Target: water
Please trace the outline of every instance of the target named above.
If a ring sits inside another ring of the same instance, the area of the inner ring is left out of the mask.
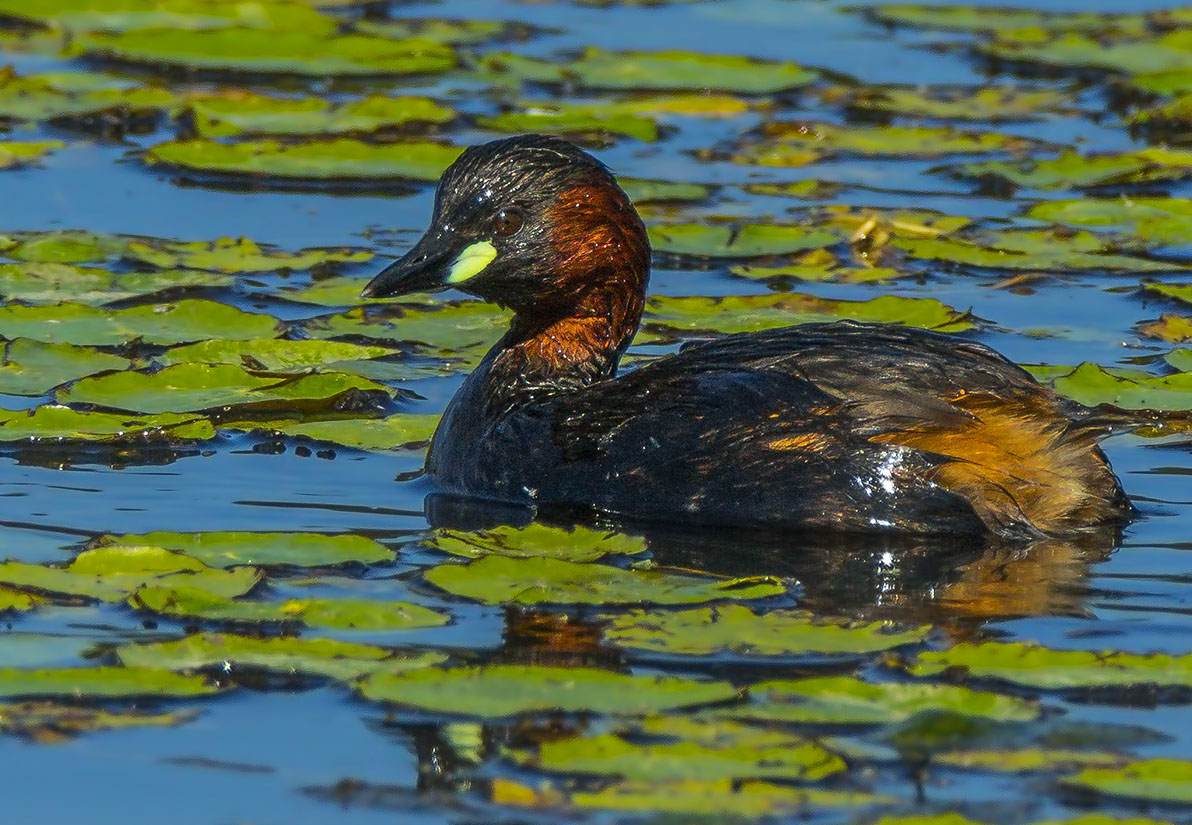
[[[532,822],[540,815],[500,813],[469,792],[471,777],[527,776],[497,759],[497,744],[516,735],[516,725],[477,725],[411,713],[387,714],[340,687],[253,685],[203,706],[199,719],[176,728],[102,732],[56,746],[0,737],[5,809],[47,821],[83,819],[96,825],[166,817],[176,824]],[[957,637],[1034,641],[1061,648],[1188,653],[1192,622],[1192,458],[1186,446],[1121,435],[1104,447],[1141,513],[1120,539],[1089,548],[1057,547],[1023,559],[987,555],[965,566],[948,559],[891,571],[880,552],[846,560],[832,554],[792,557],[790,546],[739,555],[743,542],[729,538],[722,556],[677,542],[672,552],[707,569],[792,575],[804,581],[804,605],[827,611],[932,620]],[[79,541],[108,532],[229,530],[359,532],[399,546],[425,527],[423,481],[396,481],[419,468],[421,456],[337,450],[329,459],[289,445],[280,453],[256,451],[260,438],[224,435],[214,443],[113,466],[105,454],[82,451],[0,455],[0,545],[4,556],[34,563],[67,558]],[[164,128],[120,141],[91,139],[51,128],[22,130],[18,138],[65,137],[74,144],[41,167],[1,173],[0,229],[73,228],[187,239],[245,236],[282,246],[373,245],[372,232],[386,230],[381,251],[395,255],[426,225],[432,188],[365,193],[242,189],[189,184],[138,163],[136,150],[170,136]],[[964,50],[926,48],[962,37],[872,25],[835,0],[757,0],[608,8],[495,0],[401,5],[394,14],[520,20],[561,30],[513,47],[532,55],[582,47],[691,50],[793,60],[868,82],[964,84],[987,83],[985,65]],[[656,145],[624,140],[600,154],[621,175],[723,184],[718,200],[685,213],[787,218],[806,205],[791,199],[751,197],[735,185],[816,177],[848,184],[832,202],[879,207],[926,207],[988,219],[1011,218],[1039,198],[1029,190],[1007,200],[976,195],[968,184],[926,172],[935,162],[842,160],[786,170],[696,162],[689,152],[721,143],[758,122],[753,115],[726,124],[694,121]],[[1114,288],[1136,283],[1131,277],[1095,273],[1049,279],[1025,294],[988,288],[999,277],[941,272],[879,288],[884,293],[936,297],[997,324],[973,336],[1026,363],[1112,363],[1165,350],[1133,333],[1133,323],[1172,308]],[[1074,800],[1020,778],[934,770],[917,786],[903,766],[878,767],[873,785],[911,811],[961,809],[978,818],[1009,822],[1076,816]],[[14,621],[0,641],[0,661],[25,666],[69,665],[94,643],[151,636],[138,617],[121,607],[42,611]],[[560,657],[518,630],[516,617],[499,609],[453,603],[454,625],[400,639],[484,660],[525,661]],[[1131,749],[1141,757],[1192,758],[1192,714],[1179,701],[1138,708],[1046,697],[1067,721],[1144,726],[1168,738]],[[1108,114],[1098,86],[1080,93],[1081,113],[1003,127],[1006,132],[1105,151],[1140,145]],[[659,269],[651,282],[655,294],[729,294],[766,291],[715,266],[705,270]],[[1118,0],[1038,0],[1023,5],[1055,11],[1133,11],[1175,4]],[[430,87],[470,114],[493,112],[493,102],[451,78]],[[460,379],[423,380],[414,388],[427,398],[418,411],[442,409]],[[810,95],[794,95],[776,115],[836,118]],[[295,319],[322,311],[238,295],[230,300]],[[880,292],[872,287],[823,284],[799,288],[825,297],[868,298]],[[13,54],[11,61],[23,72],[73,67],[69,61]],[[470,733],[482,738],[484,761],[474,770],[458,741]],[[720,675],[748,682],[756,673],[728,662],[706,664]],[[21,633],[53,633],[61,645],[20,645]],[[401,558],[397,573],[415,572],[434,560],[415,554]],[[450,135],[461,144],[484,137],[462,126]],[[408,597],[408,583],[389,582],[389,597]],[[1034,78],[1041,87],[1068,88],[1068,80]],[[1166,190],[1188,197],[1192,186],[1177,183]],[[1131,806],[1104,804],[1105,810],[1125,815]],[[639,670],[674,663],[635,661]],[[798,672],[779,663],[768,674]],[[29,400],[3,399],[11,409]]]

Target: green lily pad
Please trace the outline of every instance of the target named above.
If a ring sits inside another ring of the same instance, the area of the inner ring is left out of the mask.
[[[150,414],[172,412],[190,412],[230,407],[263,409],[326,408],[348,393],[365,392],[389,396],[391,389],[370,380],[342,373],[315,373],[286,378],[257,376],[235,365],[183,363],[152,373],[126,371],[82,379],[59,391],[56,396],[60,402],[93,404],[102,407]]]
[[[1068,271],[1099,270],[1122,272],[1168,272],[1188,269],[1182,264],[1114,253],[1110,239],[1085,231],[1064,231],[1012,229],[974,233],[966,238],[957,237],[937,238],[894,238],[890,242],[911,257],[966,265],[1000,269],[1064,272]]]
[[[512,37],[525,38],[536,32],[535,28],[524,23],[505,23],[486,20],[472,20],[429,18],[403,18],[399,19],[375,20],[364,19],[355,24],[356,29],[363,32],[398,39],[415,37],[452,45],[478,44],[495,39]]]
[[[0,668],[0,697],[8,698],[31,697],[52,697],[102,699],[134,697],[192,697],[217,693],[219,689],[211,685],[202,676],[183,676],[165,670],[137,667],[99,667],[35,670]]]
[[[961,670],[971,678],[994,679],[1040,689],[1054,689],[1149,685],[1170,686],[1192,686],[1192,655],[1174,656],[1163,654],[1142,655],[1118,652],[1061,651],[1030,644],[989,642],[980,644],[962,643],[943,651],[923,651],[907,667],[915,676],[934,676],[950,668]]]
[[[721,742],[681,741],[643,743],[627,740],[613,733],[544,742],[535,757],[520,756],[519,761],[550,772],[620,776],[643,782],[663,782],[687,779],[701,780],[777,778],[800,781],[814,781],[844,772],[847,768],[843,760],[813,741],[789,734],[775,735],[761,729],[753,729]]]
[[[980,154],[1023,150],[1033,145],[1027,139],[997,133],[964,131],[948,127],[898,126],[844,126],[824,123],[776,122],[763,127],[760,140],[750,139],[741,143],[731,156],[733,162],[766,166],[800,166],[819,158],[842,153],[873,157],[913,157],[928,158],[962,154]]]
[[[1145,374],[1114,374],[1092,363],[1084,363],[1067,374],[1052,379],[1048,382],[1057,392],[1087,405],[1109,404],[1124,409],[1141,409],[1163,411],[1179,411],[1192,410],[1192,373],[1179,373],[1168,376],[1153,376]]]
[[[1170,313],[1161,315],[1159,319],[1142,324],[1138,328],[1139,334],[1147,337],[1151,337],[1174,343],[1192,341],[1192,319]]]
[[[1091,768],[1061,780],[1062,784],[1070,788],[1078,788],[1109,796],[1122,797],[1156,803],[1179,804],[1192,804],[1192,762],[1166,759],[1156,759],[1132,763],[1120,768]]]
[[[64,147],[65,143],[58,141],[39,141],[35,142],[9,141],[0,141],[0,169],[14,168],[39,160],[53,151]]]
[[[1174,99],[1160,104],[1142,109],[1133,113],[1127,117],[1127,121],[1135,126],[1159,130],[1184,129],[1192,119],[1192,93],[1184,92]]]
[[[1021,30],[1098,33],[1117,32],[1143,34],[1148,30],[1152,16],[1140,14],[1103,14],[1087,12],[1062,12],[1051,10],[963,5],[949,6],[902,4],[892,4],[873,7],[868,13],[881,22],[925,28],[971,32],[1010,33]],[[1171,14],[1185,16],[1182,10],[1158,13],[1154,16]]]
[[[1120,766],[1129,759],[1119,754],[1098,751],[1060,750],[1033,747],[1019,749],[951,751],[932,755],[933,764],[969,770],[977,770],[1001,773],[1050,773],[1065,772],[1093,767]]]
[[[817,74],[794,63],[759,60],[735,55],[710,55],[679,51],[645,52],[613,52],[590,47],[577,59],[566,62],[542,60],[509,53],[487,54],[479,63],[483,71],[539,82],[573,81],[586,88],[618,90],[681,90],[769,94],[805,86],[817,79]]]
[[[158,547],[121,545],[102,547],[85,551],[64,567],[59,567],[11,561],[0,563],[0,582],[19,588],[95,599],[111,602],[122,601],[141,586],[163,586],[184,585],[203,589],[215,594],[231,598],[247,593],[262,579],[262,571],[252,567],[239,567],[229,570],[211,569],[196,559]]]
[[[126,442],[156,440],[182,441],[211,439],[216,435],[214,424],[200,416],[184,415],[135,416],[93,412],[82,412],[55,405],[44,405],[31,410],[13,411],[0,409],[0,442],[72,442],[76,441],[97,442]]]
[[[572,805],[583,808],[646,813],[660,812],[678,814],[758,818],[793,810],[814,810],[819,808],[862,807],[892,802],[893,798],[854,791],[835,791],[777,785],[758,781],[739,782],[731,780],[702,781],[692,780],[663,783],[640,782],[631,780],[594,791],[574,791],[569,799]]]
[[[220,95],[193,97],[187,101],[197,134],[209,138],[245,135],[294,135],[366,134],[418,124],[440,124],[456,118],[454,111],[426,97],[389,97],[376,95],[336,104],[319,97],[283,98],[236,90]]]
[[[630,556],[644,553],[648,548],[643,538],[580,527],[569,530],[535,523],[521,529],[505,526],[483,531],[467,532],[448,529],[437,529],[427,542],[435,549],[458,556],[474,559],[492,555],[523,559],[534,558],[550,558],[579,563],[596,561],[607,556],[619,555]]]
[[[0,119],[23,121],[71,120],[97,116],[103,114],[147,115],[166,110],[175,104],[176,96],[168,90],[156,87],[131,85],[120,83],[83,85],[77,82],[73,74],[67,73],[21,77],[12,72],[0,72]]]
[[[437,668],[398,674],[378,673],[365,679],[359,687],[365,698],[419,708],[434,712],[460,714],[488,718],[497,718],[526,713],[554,711],[637,715],[728,700],[737,696],[737,690],[725,681],[700,681],[664,676],[643,676],[622,674],[584,667],[557,668],[534,665],[491,665],[483,667]]]
[[[381,313],[359,308],[337,315],[317,317],[304,323],[301,328],[309,337],[322,339],[355,338],[391,343],[397,341],[419,343],[441,355],[457,355],[478,360],[499,337],[499,331],[507,326],[511,315],[489,304],[478,301],[461,301],[414,308],[386,307]],[[4,333],[0,322],[0,334]]]
[[[229,144],[203,139],[174,141],[156,145],[146,150],[145,159],[151,164],[162,164],[200,172],[317,180],[381,180],[400,179],[435,182],[461,152],[461,148],[426,141],[378,144],[342,138],[289,144],[275,141],[243,142]]]
[[[755,599],[786,593],[786,586],[774,577],[758,576],[724,580],[678,574],[656,570],[628,570],[601,564],[581,564],[554,558],[513,558],[491,555],[482,557],[468,564],[442,564],[423,573],[426,581],[452,594],[489,604],[672,604],[688,604],[727,599]]]
[[[648,231],[651,247],[657,252],[696,256],[721,257],[753,257],[786,254],[829,246],[842,240],[831,230],[794,225],[748,224],[739,227],[698,223],[651,226]]]
[[[0,612],[17,611],[28,611],[34,609],[43,600],[38,597],[28,593],[6,587],[0,587]],[[0,727],[3,723],[0,718]]]
[[[0,297],[9,301],[19,301],[25,304],[54,304],[69,302],[90,305],[101,305],[133,298],[142,298],[168,291],[198,288],[226,287],[235,283],[230,276],[198,271],[175,270],[158,272],[135,272],[118,275],[107,270],[52,262],[30,262],[26,263],[0,264]]]
[[[853,108],[884,113],[898,117],[916,117],[946,120],[969,120],[995,123],[1010,121],[1036,120],[1047,114],[1066,110],[1072,106],[1072,97],[1061,92],[1043,89],[1037,90],[1006,87],[987,86],[976,88],[939,87],[877,87],[865,89],[850,99],[848,104]]]
[[[657,296],[648,301],[646,322],[649,326],[682,331],[749,332],[803,323],[848,318],[856,320],[903,324],[950,332],[960,331],[974,327],[970,314],[953,309],[933,298],[911,298],[899,296],[883,296],[865,301],[828,300],[795,292],[765,295],[726,296],[722,298]]]
[[[482,128],[515,134],[528,133],[579,135],[618,135],[649,142],[659,140],[660,132],[657,122],[651,118],[639,115],[594,112],[585,106],[568,107],[562,104],[555,104],[549,107],[535,107],[535,111],[507,112],[499,115],[478,117],[476,121]]]
[[[71,32],[104,31],[121,31],[154,27],[185,29],[217,28],[233,25],[261,27],[267,29],[313,27],[325,29],[332,25],[330,20],[303,3],[275,2],[247,4],[233,2],[202,0],[171,0],[167,4],[156,0],[39,0],[35,4],[14,0],[0,0],[0,16],[51,26]]]
[[[835,256],[829,255],[827,260],[819,259],[809,262],[801,262],[784,266],[772,266],[738,265],[730,268],[731,273],[738,276],[767,281],[788,281],[850,283],[865,283],[884,282],[912,274],[885,267],[852,267],[840,266]]]
[[[88,263],[101,262],[120,254],[126,246],[126,241],[116,236],[75,230],[17,233],[0,236],[0,251],[6,257],[22,261],[60,263]]]
[[[707,655],[727,652],[744,656],[849,655],[870,653],[923,642],[929,627],[899,631],[882,622],[860,623],[817,619],[804,611],[772,610],[758,615],[743,605],[731,605],[666,612],[636,610],[614,617],[605,633],[605,640],[622,647],[681,655]]]
[[[350,681],[372,672],[397,673],[432,666],[446,660],[446,655],[429,651],[393,651],[380,647],[327,639],[285,638],[259,638],[226,634],[199,634],[168,642],[120,645],[114,653],[128,667],[155,667],[170,670],[189,670],[217,667],[230,673],[242,668],[267,670],[287,674],[297,673],[329,677],[341,681]]]
[[[42,701],[32,701],[6,704],[0,710],[0,731],[38,741],[58,741],[64,737],[99,731],[146,727],[172,727],[191,721],[198,715],[195,711],[149,712],[133,709],[112,710]]]
[[[332,29],[318,26],[294,29],[256,29],[240,26],[206,30],[159,28],[142,28],[120,33],[93,32],[80,35],[75,41],[87,56],[130,63],[198,70],[325,77],[383,76],[442,72],[455,66],[456,58],[452,48],[421,39],[397,40],[360,34],[336,34]]]
[[[1078,188],[1127,185],[1180,180],[1192,176],[1192,152],[1156,147],[1151,147],[1131,152],[1083,156],[1073,152],[1066,152],[1055,158],[1014,161],[989,161],[965,164],[948,168],[958,177],[999,181],[1013,186],[1040,189]]]
[[[750,692],[755,704],[726,708],[718,714],[731,718],[788,723],[865,725],[885,724],[903,721],[923,711],[939,711],[983,717],[1007,722],[1034,720],[1039,714],[1038,703],[1017,698],[950,685],[910,683],[868,683],[860,679],[842,676],[830,676],[805,679],[768,681],[752,686]]]
[[[618,183],[634,203],[669,202],[693,202],[705,200],[712,194],[709,187],[699,184],[625,178],[619,178]]]
[[[1108,229],[1128,234],[1146,244],[1184,244],[1192,234],[1192,200],[1184,198],[1135,198],[1076,199],[1047,201],[1036,205],[1027,212],[1027,216],[1039,220],[1074,225]]]
[[[287,300],[302,303],[334,307],[348,307],[383,304],[391,304],[397,301],[408,301],[409,297],[403,296],[377,299],[361,297],[361,291],[371,278],[340,276],[321,279],[303,288],[290,290],[286,289],[279,291],[278,296]]]
[[[105,371],[127,369],[133,364],[127,359],[88,348],[64,344],[49,344],[18,338],[1,344],[2,356],[0,360],[0,394],[39,396],[68,381]]]
[[[366,564],[393,561],[393,551],[374,540],[363,536],[348,534],[242,532],[211,532],[189,533],[153,532],[142,534],[108,535],[101,538],[103,544],[130,544],[159,546],[194,558],[211,567],[225,568],[239,565],[313,567],[331,566],[351,563]]]
[[[388,631],[436,627],[449,623],[448,615],[412,603],[375,601],[367,599],[289,599],[282,602],[267,602],[227,599],[197,588],[182,586],[178,587],[147,587],[139,589],[128,600],[133,607],[171,616],[214,621],[253,622],[291,622],[313,627],[347,630]]]
[[[295,252],[288,252],[261,245],[247,238],[223,238],[210,242],[186,242],[159,240],[149,241],[130,241],[122,252],[128,258],[164,269],[179,267],[233,273],[252,273],[309,269],[329,263],[362,263],[373,259],[373,253],[364,250],[348,249],[306,249]]]
[[[975,46],[980,51],[1001,59],[1042,64],[1064,68],[1096,68],[1128,74],[1156,73],[1187,68],[1192,48],[1192,31],[1178,30],[1157,37],[1119,42],[1106,42],[1100,38],[1072,33],[1041,40],[1029,39],[1005,39]]]
[[[411,414],[399,413],[381,419],[357,418],[338,420],[295,420],[277,419],[220,421],[220,429],[267,431],[291,437],[302,437],[362,450],[385,451],[403,449],[430,441],[440,419],[439,414]]]
[[[168,304],[138,306],[125,309],[105,310],[79,304],[67,303],[54,306],[0,306],[0,337],[11,339],[21,337],[43,342],[101,346],[119,346],[138,340],[151,344],[171,345],[215,338],[238,340],[269,337],[277,334],[277,319],[267,315],[251,313],[217,302],[195,299],[187,299]]]
[[[155,357],[156,361],[166,366],[188,363],[223,364],[238,365],[250,370],[276,372],[299,372],[316,368],[333,369],[338,363],[393,355],[398,351],[390,348],[320,340],[289,340],[266,338],[235,341],[225,340],[210,340],[175,348]]]

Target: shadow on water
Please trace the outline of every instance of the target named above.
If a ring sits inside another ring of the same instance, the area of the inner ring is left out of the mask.
[[[936,624],[962,635],[975,634],[985,622],[1033,616],[1087,616],[1088,580],[1093,565],[1108,558],[1120,543],[1120,527],[1111,526],[1071,539],[1046,539],[1027,544],[994,542],[954,537],[907,537],[887,535],[797,534],[759,530],[650,524],[614,524],[600,520],[596,524],[644,536],[653,559],[661,565],[732,577],[771,575],[800,582],[799,605],[822,614]],[[424,505],[430,526],[474,530],[504,525],[525,526],[536,514],[528,508],[437,493],[428,496]],[[538,520],[564,527],[583,521],[554,514],[537,513]]]

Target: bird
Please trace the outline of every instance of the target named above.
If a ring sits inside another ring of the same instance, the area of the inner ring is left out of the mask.
[[[641,321],[652,263],[646,226],[608,166],[562,137],[523,134],[468,147],[442,175],[435,194],[430,226],[412,248],[369,280],[362,295],[377,298],[454,288],[513,311],[510,327],[458,389],[431,439],[425,470],[438,490],[470,499],[524,505],[573,518],[691,526],[710,525],[810,533],[964,536],[1017,542],[1074,535],[1130,518],[1131,504],[1098,442],[1108,431],[1091,409],[1054,393],[995,350],[965,338],[904,326],[846,321],[804,324],[693,342],[635,369],[619,371],[619,363]]]

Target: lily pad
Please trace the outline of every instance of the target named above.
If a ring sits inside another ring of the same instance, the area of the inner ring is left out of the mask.
[[[239,565],[311,567],[331,566],[351,563],[366,564],[393,561],[393,552],[375,540],[354,534],[239,532],[211,532],[189,533],[153,532],[141,534],[107,535],[100,540],[102,544],[151,545],[167,548],[194,558],[211,567],[225,568]]]
[[[669,202],[692,202],[705,200],[712,194],[708,186],[700,184],[626,178],[619,178],[618,183],[634,203]]]
[[[854,791],[835,791],[777,785],[759,781],[738,782],[731,780],[700,781],[692,780],[661,783],[641,782],[630,780],[593,791],[574,791],[568,799],[573,806],[604,810],[693,815],[758,818],[794,810],[803,811],[816,808],[861,807],[893,802],[893,798]]]
[[[433,712],[459,714],[488,718],[497,718],[526,713],[554,711],[637,715],[728,700],[737,697],[737,691],[729,683],[720,681],[698,681],[674,677],[629,675],[585,667],[556,668],[537,665],[491,665],[483,667],[437,668],[398,674],[379,673],[365,679],[359,687],[365,698],[419,708]]]
[[[336,104],[319,97],[281,98],[237,90],[218,95],[192,97],[187,102],[197,134],[209,138],[245,135],[295,135],[366,134],[408,126],[445,123],[457,117],[453,110],[424,97],[391,97],[376,95]]]
[[[885,267],[854,267],[840,266],[835,256],[828,255],[828,260],[817,259],[811,262],[801,262],[784,266],[768,266],[740,265],[731,267],[730,272],[735,275],[763,281],[791,281],[845,283],[865,283],[884,282],[912,274]]]
[[[763,295],[726,296],[722,298],[657,296],[648,301],[646,323],[651,327],[682,331],[749,332],[803,323],[850,318],[856,320],[903,324],[950,332],[966,330],[975,326],[970,315],[947,306],[933,298],[911,298],[899,296],[883,296],[865,301],[851,301],[827,299],[796,293]]]
[[[974,233],[966,237],[928,238],[893,238],[891,243],[912,257],[987,268],[1060,272],[1090,270],[1101,270],[1121,272],[1169,272],[1187,269],[1186,265],[1115,253],[1111,239],[1085,231],[1068,232],[1064,231],[1011,229]]]
[[[1192,341],[1192,319],[1174,314],[1166,313],[1156,320],[1142,324],[1138,327],[1139,334],[1148,337],[1156,338],[1173,343]]]
[[[758,576],[733,579],[714,579],[653,570],[628,570],[601,564],[581,564],[554,558],[510,558],[490,554],[468,564],[443,564],[428,570],[423,574],[426,581],[452,594],[489,604],[689,604],[728,599],[753,599],[784,594],[787,588],[781,581],[772,577]]]
[[[223,238],[210,242],[183,242],[162,240],[129,242],[122,252],[128,258],[163,269],[179,267],[233,273],[252,273],[309,269],[329,263],[362,263],[373,259],[373,253],[364,250],[350,249],[307,249],[296,252],[288,252],[261,245],[247,238]]]
[[[327,408],[346,394],[364,392],[388,397],[392,391],[383,385],[366,379],[341,373],[315,373],[286,378],[257,376],[235,365],[183,363],[150,373],[128,371],[81,379],[55,395],[60,402],[92,404],[106,408],[151,414],[221,409],[229,407],[262,409]]]
[[[174,348],[154,358],[165,366],[189,363],[222,364],[238,365],[250,370],[276,372],[296,372],[319,368],[334,370],[338,363],[393,355],[398,351],[390,348],[320,340],[288,340],[268,338],[235,341],[225,340],[211,340]]]
[[[458,556],[474,559],[492,555],[523,559],[532,558],[550,558],[580,563],[595,561],[608,556],[621,555],[630,556],[644,553],[648,548],[643,538],[580,527],[569,530],[535,523],[523,528],[516,528],[505,526],[483,531],[466,532],[449,529],[438,529],[431,535],[428,544],[435,549]]]
[[[1027,216],[1039,220],[1074,225],[1108,229],[1129,234],[1145,244],[1185,244],[1192,235],[1192,200],[1184,198],[1096,198],[1047,201],[1036,205],[1027,212]]]
[[[291,143],[272,141],[225,143],[202,139],[175,141],[159,144],[146,150],[145,159],[149,164],[161,164],[207,173],[265,176],[290,179],[329,180],[382,180],[399,179],[435,182],[461,152],[462,148],[425,141],[378,144],[345,138]]]
[[[1048,382],[1057,392],[1087,405],[1109,404],[1124,409],[1139,409],[1163,411],[1179,411],[1192,410],[1192,373],[1179,373],[1168,376],[1152,376],[1144,373],[1114,374],[1094,364],[1086,363]]]
[[[34,670],[0,668],[0,697],[8,698],[31,697],[52,697],[100,699],[135,697],[192,697],[212,694],[219,691],[200,676],[183,676],[168,671],[141,667],[98,667],[94,668],[81,668]]]
[[[194,711],[149,712],[132,709],[112,710],[42,701],[7,703],[0,711],[0,728],[3,732],[40,741],[59,741],[65,737],[98,731],[145,727],[163,727],[176,726],[193,720],[198,714]]]
[[[605,633],[605,640],[622,647],[679,655],[708,655],[727,652],[742,656],[853,655],[870,653],[922,642],[930,629],[926,627],[900,631],[883,622],[857,623],[819,619],[804,611],[770,610],[758,615],[742,605],[731,605],[666,612],[636,610],[614,617]]]
[[[280,602],[268,602],[227,599],[197,588],[182,586],[178,587],[147,587],[137,590],[128,601],[133,607],[171,616],[203,620],[258,623],[263,622],[293,622],[308,626],[341,630],[391,631],[435,627],[446,624],[450,617],[444,614],[419,605],[402,602],[388,602],[365,599],[290,599]]]
[[[1091,768],[1061,780],[1062,784],[1070,788],[1077,788],[1105,795],[1146,801],[1152,803],[1181,804],[1192,804],[1192,762],[1163,759],[1156,759],[1129,764],[1120,768]]]
[[[49,344],[18,338],[1,344],[3,356],[0,360],[0,394],[39,396],[68,381],[108,370],[124,370],[132,365],[128,359],[91,349],[67,344]]]
[[[1054,158],[1016,161],[989,161],[965,164],[947,168],[958,177],[999,182],[1013,186],[1040,189],[1080,188],[1129,185],[1181,180],[1192,175],[1192,152],[1158,147],[1151,147],[1131,152],[1083,156],[1074,152],[1066,152]]]
[[[338,420],[297,420],[277,419],[220,421],[219,428],[237,430],[261,430],[292,437],[302,437],[362,450],[386,451],[402,449],[429,441],[440,420],[439,414],[411,414],[399,413],[381,419],[357,418]]]
[[[112,235],[73,230],[41,232],[21,232],[0,236],[0,250],[4,256],[22,261],[60,263],[90,263],[101,262],[118,255],[123,251],[127,243],[125,239]]]
[[[309,337],[323,339],[352,338],[386,342],[402,341],[422,344],[439,354],[478,358],[497,340],[499,331],[508,325],[510,315],[490,304],[478,301],[462,301],[415,308],[385,308],[381,313],[359,308],[339,315],[317,317],[304,323],[301,328]],[[0,334],[4,333],[0,322]]]
[[[843,772],[847,769],[843,760],[813,741],[789,734],[775,735],[761,729],[752,729],[752,735],[744,733],[722,742],[677,741],[644,743],[627,740],[613,733],[543,742],[537,757],[518,759],[550,772],[620,776],[643,782],[662,782],[687,779],[702,780],[779,778],[800,781],[815,781]]]
[[[65,567],[31,564],[13,561],[0,563],[0,582],[23,589],[96,599],[111,602],[122,601],[141,586],[162,586],[185,585],[230,598],[247,593],[262,579],[262,571],[252,567],[238,567],[231,570],[211,569],[196,559],[158,547],[121,545],[97,548],[83,552]]]
[[[1121,652],[1059,651],[1031,644],[987,642],[978,644],[962,643],[942,651],[923,651],[907,667],[915,676],[933,676],[953,667],[975,679],[993,679],[1040,689],[1055,689],[1150,685],[1167,686],[1192,686],[1192,655],[1174,656],[1163,654],[1141,655]]]
[[[1012,39],[1004,38],[991,43],[976,45],[977,50],[1001,59],[1042,64],[1064,68],[1096,68],[1128,74],[1156,73],[1187,68],[1192,50],[1192,31],[1178,30],[1155,37],[1106,43],[1103,39],[1075,33],[1061,34],[1055,37],[1038,40],[1034,38]]]
[[[1148,30],[1151,17],[1143,14],[1103,14],[1088,12],[1064,12],[1053,10],[963,5],[948,6],[903,4],[892,4],[873,7],[868,13],[881,22],[926,28],[973,32],[1001,33],[1022,30],[1039,30],[1043,31],[1101,33],[1117,31],[1141,34]],[[1174,14],[1183,15],[1182,11],[1176,10]]]
[[[242,26],[205,30],[192,30],[168,28],[141,28],[119,33],[94,32],[80,35],[76,40],[78,47],[90,57],[132,63],[200,70],[323,77],[384,76],[442,72],[456,65],[455,54],[450,47],[420,39],[397,40],[360,34],[336,34],[332,28],[318,26],[294,29],[258,29]]]
[[[0,141],[0,169],[4,169],[22,166],[30,162],[39,160],[53,151],[64,147],[65,143],[58,141],[37,141],[33,142],[25,141]]]
[[[403,17],[399,19],[375,20],[365,19],[355,23],[355,28],[360,31],[399,39],[415,37],[452,45],[477,44],[499,38],[526,38],[538,31],[535,27],[522,23],[506,23],[493,21],[437,18],[413,18]]]
[[[729,718],[788,723],[874,725],[901,722],[923,711],[941,711],[987,718],[1005,722],[1034,720],[1039,714],[1038,704],[1027,700],[950,685],[911,683],[868,683],[860,679],[842,676],[762,682],[749,688],[755,704],[726,708],[718,713]]]
[[[34,609],[43,599],[28,593],[6,587],[0,587],[0,612],[17,611],[26,611]],[[0,715],[0,727],[3,727],[3,719]]]
[[[928,158],[962,154],[980,154],[1023,150],[1033,145],[1029,140],[999,133],[963,131],[948,127],[898,126],[844,126],[826,123],[776,122],[763,127],[759,139],[745,140],[731,155],[732,160],[739,163],[767,166],[801,166],[816,159],[842,153],[873,157],[913,157]]]
[[[143,298],[159,293],[176,290],[230,286],[233,282],[232,277],[208,272],[177,270],[147,273],[135,272],[118,275],[107,270],[53,262],[31,262],[27,263],[0,264],[0,295],[4,300],[21,302],[25,304],[54,304],[69,302],[90,305],[101,305],[133,298]]]
[[[829,246],[841,240],[837,235],[829,230],[798,225],[748,224],[739,227],[698,223],[651,226],[648,231],[651,245],[656,252],[696,256],[740,258],[787,254]]]
[[[11,72],[0,72],[0,119],[19,121],[43,121],[72,120],[106,114],[147,115],[163,111],[173,106],[177,99],[171,91],[158,87],[130,85],[123,83],[81,85],[72,74],[64,73],[23,77]]]
[[[105,310],[80,304],[66,303],[53,306],[0,306],[0,337],[11,339],[21,337],[43,342],[101,346],[119,346],[139,340],[145,343],[167,345],[217,338],[237,340],[270,337],[278,333],[278,320],[270,316],[247,312],[218,302],[196,299],[189,299],[167,304],[138,306],[125,309]]]
[[[230,673],[242,668],[267,670],[287,674],[303,674],[323,676],[342,681],[349,681],[372,672],[395,673],[432,666],[446,659],[445,655],[429,651],[393,651],[380,647],[327,639],[285,638],[259,638],[226,634],[197,634],[176,641],[155,643],[120,645],[114,653],[128,667],[154,667],[169,670],[189,670],[215,667]]]
[[[1071,96],[1053,90],[987,86],[976,88],[939,87],[878,87],[865,89],[849,99],[849,106],[860,110],[880,112],[901,118],[914,117],[948,120],[969,120],[995,123],[1000,122],[1034,120],[1047,114],[1062,111],[1072,106]]]
[[[216,436],[214,425],[206,418],[190,415],[133,416],[94,412],[83,412],[56,405],[44,405],[31,410],[13,411],[0,409],[0,442],[72,442],[76,441],[95,442],[176,441],[204,440]]]
[[[156,0],[39,0],[35,4],[14,0],[0,0],[0,15],[13,19],[53,26],[69,32],[106,31],[122,31],[152,27],[168,27],[180,29],[218,28],[233,25],[261,27],[265,29],[310,27],[326,29],[333,25],[331,20],[304,3],[274,2],[247,4],[215,0],[171,0],[167,4]]]
[[[932,755],[933,764],[970,770],[977,770],[1001,773],[1048,773],[1067,772],[1084,768],[1120,766],[1129,759],[1121,755],[1102,751],[1058,750],[1046,748],[1031,747],[1018,749],[951,751]]]

